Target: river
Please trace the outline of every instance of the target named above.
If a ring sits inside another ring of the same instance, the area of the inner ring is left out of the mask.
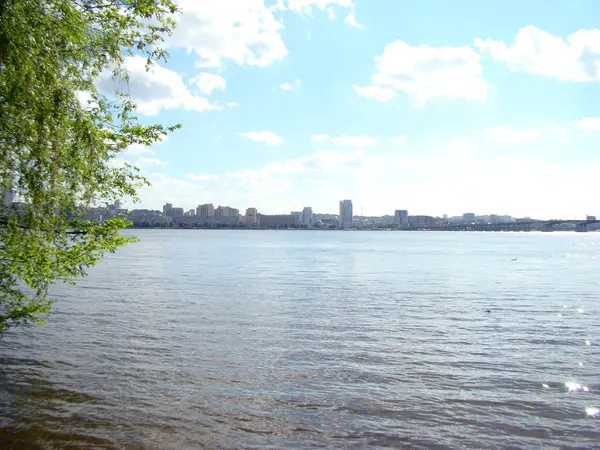
[[[108,257],[74,287],[60,285],[51,290],[56,303],[46,325],[10,331],[0,342],[0,446],[17,448],[86,447],[97,448],[377,448],[484,448],[595,447],[600,441],[600,233],[506,233],[188,230],[132,230],[141,240]]]

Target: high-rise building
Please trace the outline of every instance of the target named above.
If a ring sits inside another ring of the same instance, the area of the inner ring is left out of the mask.
[[[407,210],[396,210],[394,216],[394,224],[398,227],[405,227],[409,225],[408,217],[408,213]]]
[[[173,208],[172,204],[168,203],[163,206],[163,216],[167,218],[173,218]]]
[[[309,226],[313,226],[313,212],[311,207],[304,207],[302,213],[302,224]]]
[[[434,218],[431,216],[418,215],[420,216],[409,216],[408,218],[409,224],[411,228],[425,228],[433,226],[435,222]]]
[[[174,207],[173,209],[172,207],[173,217],[174,218],[183,217],[184,215],[184,208],[180,207]]]
[[[245,222],[243,222],[247,225],[254,225],[258,224],[258,213],[256,208],[248,208],[246,209],[245,218]]]
[[[199,205],[196,210],[196,215],[200,217],[214,217],[215,215],[215,209],[212,203],[210,204]]]
[[[239,210],[236,209],[228,206],[218,206],[218,207],[215,211],[215,216],[220,217],[239,217]]]
[[[340,228],[352,228],[353,209],[351,200],[344,200],[340,202],[339,219],[339,224]]]
[[[188,216],[194,216],[196,215],[196,211],[195,209],[191,209],[185,214]]]

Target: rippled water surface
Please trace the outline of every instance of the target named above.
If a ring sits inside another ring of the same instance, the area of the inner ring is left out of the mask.
[[[333,448],[482,448],[597,447],[600,442],[600,233],[500,233],[244,231],[135,230],[141,241],[107,258],[74,288],[59,286],[54,290],[56,305],[47,325],[9,333],[0,343],[0,445],[21,448],[74,446],[98,448],[311,448],[325,446]]]

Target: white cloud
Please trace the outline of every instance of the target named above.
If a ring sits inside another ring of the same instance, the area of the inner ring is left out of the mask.
[[[217,174],[202,174],[188,173],[187,175],[189,179],[196,181],[216,181],[220,179],[220,176]]]
[[[370,146],[376,143],[377,141],[375,138],[362,135],[354,136],[350,136],[344,135],[331,138],[331,141],[335,144],[343,146],[354,147],[365,147]]]
[[[288,9],[294,11],[309,15],[312,14],[312,9],[315,8],[322,11],[332,9],[332,6],[349,9],[355,9],[354,0],[287,0]]]
[[[263,0],[178,0],[179,6],[182,12],[173,36],[168,42],[169,45],[185,48],[189,51],[194,52],[198,58],[197,65],[201,67],[222,67],[225,60],[230,60],[238,64],[264,67],[281,60],[288,54],[280,33],[284,26],[274,16],[275,8],[266,7]]]
[[[202,72],[190,79],[190,84],[195,84],[203,94],[211,94],[215,90],[225,90],[226,86],[226,81],[220,75],[208,72]]]
[[[298,181],[304,182],[308,174],[321,175],[329,177],[341,173],[345,174],[352,173],[360,168],[365,157],[361,151],[348,153],[337,151],[322,151],[312,155],[280,161],[271,162],[258,169],[247,169],[237,170],[227,174],[228,178],[234,181],[238,187],[243,189],[244,194],[240,196],[240,201],[244,201],[249,204],[266,208],[267,212],[278,213],[288,211],[293,203],[305,203],[304,190],[296,188],[298,182],[293,182],[294,177],[301,177]],[[341,197],[343,193],[334,189],[324,190],[322,185],[318,189],[328,196],[337,195]]]
[[[130,163],[126,159],[118,157],[117,157],[110,159],[107,164],[109,167],[114,168],[120,168],[124,167],[126,163]]]
[[[500,40],[476,38],[474,43],[475,47],[488,54],[496,61],[505,62],[511,71],[520,71],[565,81],[583,82],[600,80],[600,29],[581,30],[569,35],[564,39],[559,36],[555,36],[534,26],[527,26],[519,30],[511,46]]]
[[[143,145],[138,143],[132,144],[124,151],[120,154],[127,155],[133,155],[135,156],[145,154],[155,154],[155,152],[149,148]],[[163,135],[159,140],[153,143],[154,146],[164,143],[168,141],[168,135]]]
[[[462,157],[471,155],[474,151],[473,145],[470,139],[466,138],[461,138],[457,139],[451,139],[447,144],[447,152],[452,155],[456,157]]]
[[[395,97],[395,91],[392,89],[383,87],[378,85],[362,86],[357,85],[353,85],[353,89],[361,96],[367,98],[372,98],[381,102],[387,102]]]
[[[151,186],[142,188],[139,193],[141,204],[131,205],[132,208],[139,208],[160,209],[164,203],[168,202],[180,207],[191,208],[201,203],[205,202],[216,201],[214,194],[208,191],[201,185],[191,181],[174,178],[168,176],[160,173],[151,173],[145,176],[149,179]]]
[[[88,110],[97,107],[97,103],[93,101],[93,99],[91,93],[86,91],[77,91],[76,94],[79,102],[82,108]]]
[[[331,137],[327,134],[319,134],[311,136],[311,140],[315,142],[323,142],[329,139]]]
[[[600,117],[585,117],[578,120],[572,121],[571,125],[585,131],[600,131]]]
[[[319,134],[311,136],[311,141],[316,142],[322,142],[329,141],[337,145],[351,147],[365,147],[373,145],[377,142],[376,138],[360,135],[353,136],[347,135],[336,136],[334,137],[327,134]]]
[[[293,84],[289,82],[285,82],[280,85],[280,89],[285,90],[291,90],[295,87],[298,87],[300,84],[300,79],[296,79],[294,83]]]
[[[230,178],[243,179],[260,179],[283,175],[297,174],[311,172],[335,172],[351,170],[357,167],[357,165],[365,156],[362,151],[357,151],[350,153],[346,153],[339,151],[320,151],[313,155],[268,163],[260,169],[247,169],[231,172],[226,175]]]
[[[505,125],[502,126],[492,127],[488,130],[487,135],[488,139],[494,141],[507,142],[534,141],[540,139],[541,133],[539,128],[531,128],[520,130],[515,129]]]
[[[551,124],[546,125],[541,125],[520,129],[516,129],[506,125],[493,127],[489,128],[487,134],[487,138],[492,141],[508,143],[525,142],[531,142],[539,140],[545,137],[556,137],[564,142],[568,141],[568,131],[566,128]]]
[[[250,140],[257,142],[261,142],[269,146],[275,146],[279,145],[284,142],[283,138],[269,131],[261,131],[259,132],[248,132],[238,133],[242,136]]]
[[[158,158],[152,158],[140,157],[135,161],[134,165],[139,167],[160,166],[165,166],[169,164],[163,161]]]
[[[361,26],[356,19],[356,6],[354,0],[288,0],[288,4],[287,9],[306,15],[312,15],[313,9],[323,11],[327,13],[329,20],[334,20],[338,17],[337,12],[340,10],[346,10],[345,23],[354,27],[360,28]]]
[[[362,28],[362,25],[359,24],[356,19],[356,14],[354,10],[351,10],[347,15],[345,19],[345,23],[353,27],[358,28]]]
[[[227,102],[226,105],[228,107],[238,107],[239,105],[238,103],[234,102]]]
[[[600,193],[590,189],[579,194],[577,179],[593,179],[600,167],[600,159],[568,163],[553,163],[539,156],[503,152],[481,153],[469,139],[455,139],[438,145],[435,149],[428,149],[428,155],[412,154],[389,156],[372,154],[361,151],[350,152],[334,151],[320,152],[304,157],[272,162],[259,168],[238,170],[228,174],[227,178],[236,183],[241,194],[236,201],[258,207],[261,212],[270,213],[288,212],[296,204],[310,205],[318,212],[335,212],[340,198],[351,198],[357,210],[363,205],[366,215],[392,214],[394,209],[408,209],[410,214],[454,215],[473,210],[480,214],[494,213],[521,216],[547,217],[552,214],[577,217],[594,212],[587,209],[600,201]],[[520,179],[523,183],[507,184],[506,179]],[[407,198],[405,192],[416,193]]]
[[[135,144],[130,145],[122,154],[133,155],[150,154],[154,154],[155,152],[147,147],[141,144],[133,143]]]
[[[406,145],[407,143],[407,139],[405,135],[401,135],[397,136],[388,138],[388,140],[391,144],[398,145]]]
[[[600,168],[600,162],[587,148],[575,148],[569,150],[585,157],[551,161],[540,153],[523,154],[511,143],[504,144],[503,151],[487,151],[489,144],[479,147],[476,141],[457,139],[430,145],[424,144],[423,152],[380,154],[363,151],[323,151],[302,157],[270,162],[261,166],[231,171],[215,185],[221,190],[213,193],[203,190],[206,183],[173,179],[161,174],[152,174],[148,177],[154,186],[141,191],[142,207],[158,208],[167,201],[179,206],[191,207],[203,202],[227,204],[240,208],[255,206],[262,213],[284,213],[301,206],[312,206],[314,211],[335,213],[340,199],[351,198],[358,212],[363,208],[366,215],[392,214],[395,209],[408,209],[410,214],[454,215],[469,211],[484,214],[494,213],[545,218],[553,216],[574,218],[600,212],[589,208],[600,204],[600,191],[580,188],[580,179],[596,179]],[[506,183],[512,179],[519,179],[520,183]]]
[[[113,80],[110,73],[105,72],[98,83],[98,89],[109,97],[114,94],[117,87],[129,93],[132,99],[137,105],[137,110],[140,114],[149,116],[156,115],[163,109],[173,109],[180,108],[186,110],[204,111],[221,109],[221,107],[211,104],[206,98],[194,95],[188,88],[178,73],[156,64],[152,67],[150,71],[146,71],[146,59],[138,55],[125,58],[125,66],[129,75],[129,82],[118,87]]]
[[[452,99],[481,100],[486,98],[487,85],[482,76],[483,71],[480,61],[480,56],[469,46],[451,47],[431,47],[427,45],[412,46],[402,41],[397,41],[387,45],[381,55],[375,57],[375,64],[377,72],[372,76],[372,85],[364,87],[357,86],[353,88],[361,95],[375,98],[380,101],[388,101],[391,97],[390,90],[405,92],[412,100],[415,106],[421,106],[431,99]]]

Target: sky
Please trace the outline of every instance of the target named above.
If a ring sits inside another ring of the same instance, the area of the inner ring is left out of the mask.
[[[141,202],[127,207],[159,209],[167,202],[189,209],[207,203],[244,209],[254,207],[264,214],[288,213],[310,205],[317,213],[337,213],[340,199],[352,199],[355,214],[382,215],[406,208],[410,214],[460,215],[466,212],[547,218],[578,218],[600,213],[600,4],[595,0],[485,0],[177,0],[181,12],[177,17],[178,27],[166,43],[171,57],[148,73],[139,57],[129,57],[130,91],[142,123],[182,124],[182,128],[151,148],[134,146],[119,157],[138,165],[153,185],[138,192]]]

